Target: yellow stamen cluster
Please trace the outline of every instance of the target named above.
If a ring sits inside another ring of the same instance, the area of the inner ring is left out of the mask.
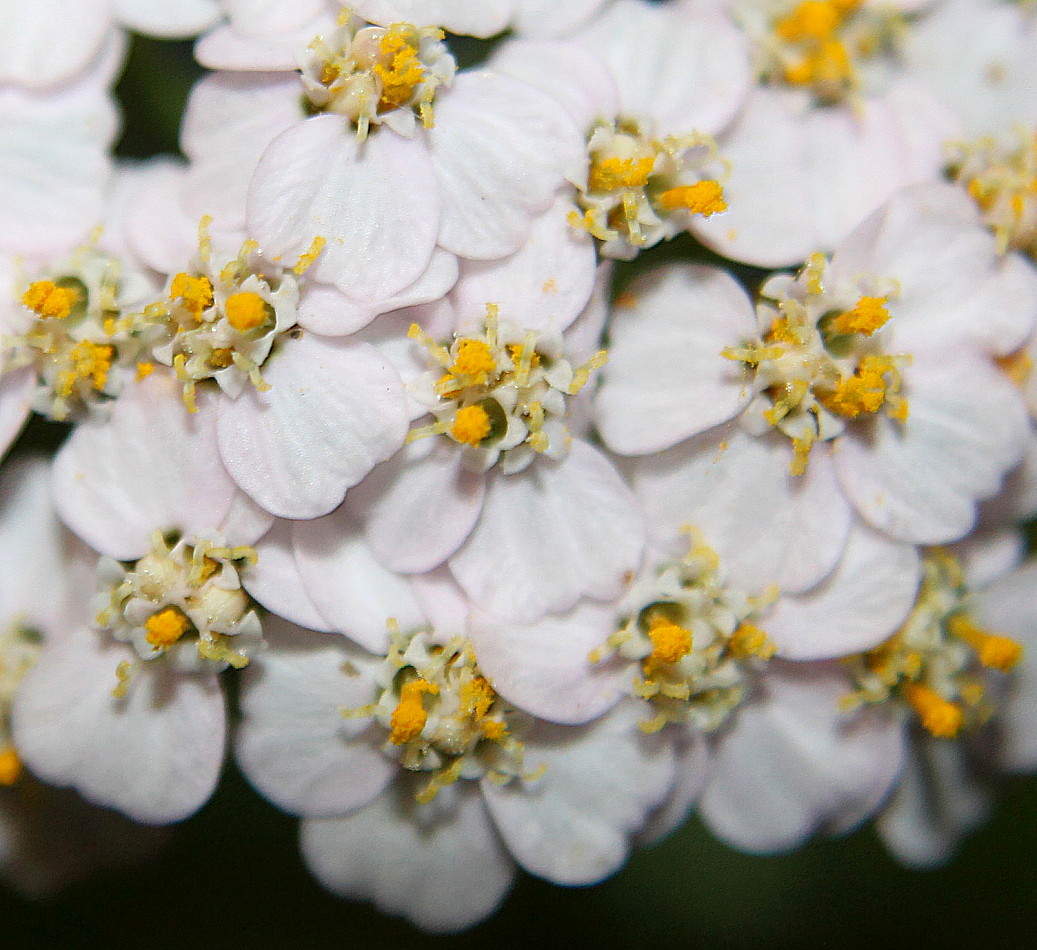
[[[181,272],[174,276],[171,282],[169,294],[171,298],[178,300],[199,322],[203,312],[211,307],[214,301],[212,284],[205,275],[197,276]]]
[[[22,297],[22,303],[31,310],[41,317],[47,318],[62,319],[68,318],[78,299],[78,292],[73,288],[60,287],[48,280],[40,280],[32,283]]]
[[[843,700],[846,709],[868,704],[888,703],[900,699],[918,718],[924,729],[937,738],[956,738],[964,729],[981,725],[994,712],[986,701],[986,689],[982,673],[984,669],[1007,674],[1022,660],[1022,648],[1015,640],[981,629],[968,613],[969,596],[960,563],[948,552],[936,548],[926,555],[924,580],[915,605],[904,625],[885,643],[863,655],[848,660],[857,687]]]
[[[425,79],[425,71],[419,58],[417,31],[401,23],[389,27],[379,41],[380,61],[374,64],[374,72],[381,81],[381,94],[379,102],[379,110],[398,108],[408,104],[418,86]]]

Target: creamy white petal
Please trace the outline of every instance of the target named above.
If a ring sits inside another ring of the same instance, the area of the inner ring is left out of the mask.
[[[115,12],[121,23],[139,33],[166,38],[182,38],[195,35],[213,25],[221,15],[221,4],[216,0],[112,0]]]
[[[467,0],[350,0],[349,7],[370,22],[385,26],[402,21],[418,26],[438,26],[450,32],[484,38],[505,30],[515,0],[479,0],[478,4]]]
[[[32,88],[51,86],[67,81],[83,71],[89,62],[98,52],[112,24],[108,0],[84,0],[71,4],[57,0],[7,0],[0,11],[0,82]]]

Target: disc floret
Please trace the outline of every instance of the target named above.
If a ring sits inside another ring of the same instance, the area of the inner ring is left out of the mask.
[[[886,304],[898,295],[897,283],[865,276],[839,286],[830,276],[828,259],[816,253],[798,275],[779,274],[766,282],[760,292],[764,300],[756,307],[761,338],[723,351],[723,357],[743,363],[752,377],[755,396],[742,417],[744,426],[758,435],[775,428],[790,438],[794,445],[793,474],[804,474],[812,445],[841,436],[849,423],[882,413],[903,424],[908,418],[908,401],[902,393],[902,371],[910,362],[910,355],[886,353],[886,326],[891,316]]]
[[[719,157],[714,139],[702,133],[655,138],[645,124],[631,119],[598,122],[590,133],[588,144],[589,166],[587,186],[577,194],[582,213],[572,212],[571,225],[586,230],[602,242],[602,254],[619,259],[632,259],[640,249],[647,248],[688,228],[694,216],[708,217],[727,209],[722,186],[730,171]]]
[[[171,534],[155,533],[150,552],[132,564],[105,558],[97,566],[102,588],[95,605],[95,625],[98,630],[133,646],[140,661],[167,660],[180,670],[188,672],[245,667],[252,655],[264,645],[259,617],[240,581],[240,571],[257,560],[255,551],[249,547],[228,548],[209,540],[184,538]],[[121,668],[118,695],[124,690],[130,669]]]
[[[408,441],[440,434],[462,446],[467,466],[476,471],[486,471],[500,460],[502,472],[513,473],[524,469],[540,454],[559,461],[568,454],[571,437],[565,423],[568,398],[579,393],[593,371],[606,363],[604,350],[576,368],[564,356],[564,340],[559,332],[525,330],[499,318],[497,306],[489,303],[481,332],[455,337],[449,347],[436,342],[415,324],[408,335],[423,345],[436,368],[411,384],[411,393],[435,416],[436,422],[410,431]]]
[[[887,641],[872,651],[848,660],[856,689],[843,700],[849,710],[863,705],[892,704],[912,713],[932,736],[951,739],[986,722],[995,711],[988,699],[989,671],[1008,674],[1022,658],[1022,647],[1011,638],[982,629],[970,615],[970,595],[959,560],[946,550],[934,549],[926,555],[923,581],[916,603],[905,624]]]

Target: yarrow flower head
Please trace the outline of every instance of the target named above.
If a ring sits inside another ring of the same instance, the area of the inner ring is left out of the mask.
[[[980,210],[985,223],[997,237],[999,250],[1003,253],[1010,250],[1018,251],[1037,259],[1037,130],[1019,127],[1012,134],[997,138],[988,136],[971,142],[958,143],[952,146],[949,166],[952,177],[964,186]]]
[[[462,445],[467,466],[476,471],[486,471],[500,460],[503,473],[513,473],[525,469],[539,454],[559,461],[568,455],[570,438],[565,422],[568,399],[578,393],[607,358],[603,350],[576,368],[565,358],[561,333],[528,331],[498,317],[498,307],[488,303],[481,332],[456,336],[449,348],[436,342],[415,324],[409,336],[424,345],[437,368],[411,384],[411,393],[437,418],[435,423],[410,431],[409,440],[441,434]]]
[[[855,681],[855,691],[844,698],[844,708],[876,704],[898,704],[913,711],[926,731],[938,738],[950,739],[985,722],[995,710],[987,698],[989,684],[983,671],[1010,672],[1022,658],[1022,646],[1011,638],[982,629],[970,615],[970,594],[959,560],[944,549],[932,549],[924,561],[924,579],[914,609],[900,629],[889,640],[876,649],[848,661]]]
[[[129,566],[105,557],[98,566],[99,578],[106,589],[97,596],[95,628],[133,646],[139,658],[145,661],[168,658],[177,669],[188,671],[244,667],[253,653],[263,645],[260,621],[247,594],[241,588],[239,570],[256,559],[251,547],[227,548],[214,543],[155,533],[151,551]],[[120,666],[116,696],[124,692],[132,669],[125,664]]]
[[[334,32],[327,37],[317,37],[309,46],[300,63],[307,107],[316,113],[329,112],[345,116],[355,127],[359,138],[366,138],[372,126],[386,124],[402,135],[412,134],[418,117],[426,129],[434,125],[433,101],[440,86],[450,86],[457,65],[443,42],[444,31],[433,27],[417,27],[407,23],[395,23],[387,27],[373,26],[345,10]]]
[[[850,421],[882,412],[903,424],[908,416],[908,402],[901,392],[901,370],[910,363],[910,355],[885,353],[881,331],[891,316],[885,304],[897,294],[896,283],[863,276],[853,285],[833,287],[827,277],[828,260],[818,253],[797,276],[779,275],[766,282],[760,294],[769,301],[759,304],[758,317],[764,330],[763,340],[725,349],[723,356],[742,363],[753,372],[756,396],[743,417],[748,426],[763,433],[771,426],[792,439],[795,451],[793,474],[804,473],[812,444],[840,436]]]

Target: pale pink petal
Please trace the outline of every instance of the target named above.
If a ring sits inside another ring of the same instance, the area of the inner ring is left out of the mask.
[[[460,256],[482,260],[500,258],[519,249],[530,233],[534,216],[548,209],[567,177],[587,163],[583,136],[559,104],[534,88],[509,77],[486,72],[460,73],[450,90],[437,100],[435,126],[428,132],[431,154],[443,201],[442,222],[437,243]],[[406,212],[412,217],[422,213],[419,207]]]
[[[835,569],[820,585],[803,594],[782,596],[760,622],[777,647],[779,655],[789,659],[807,660],[839,657],[872,649],[895,632],[914,605],[921,577],[920,557],[914,546],[894,541],[856,522],[850,529],[843,555]]]
[[[628,856],[630,836],[643,825],[651,809],[660,803],[672,785],[674,774],[673,754],[669,742],[660,734],[646,736],[638,727],[639,705],[631,701],[587,727],[578,729],[539,724],[525,742],[525,763],[531,768],[547,766],[541,778],[531,781],[517,780],[500,787],[484,779],[482,785],[486,804],[511,853],[528,871],[564,886],[596,883],[620,868]]]
[[[518,0],[516,11],[512,21],[512,29],[520,35],[537,36],[559,36],[565,34],[585,21],[604,4],[607,0],[568,0],[564,3],[559,3],[554,0]]]
[[[308,119],[280,134],[263,153],[248,191],[248,228],[262,244],[265,254],[291,262],[309,249],[317,236],[325,239],[325,246],[310,274],[357,299],[381,300],[400,292],[417,280],[429,264],[440,223],[440,197],[428,152],[420,139],[409,140],[383,129],[361,143],[344,118],[329,114]]]
[[[735,424],[704,434],[664,454],[638,463],[634,478],[635,491],[647,514],[652,538],[676,553],[683,553],[688,543],[681,530],[686,524],[700,529],[706,542],[718,552],[726,582],[747,591],[762,591],[774,584],[786,592],[801,592],[814,586],[833,569],[843,550],[853,513],[835,478],[831,459],[824,445],[813,448],[805,475],[793,476],[790,471],[792,455],[790,443],[784,436],[751,437]]]
[[[67,81],[83,71],[100,49],[106,35],[113,25],[108,0],[85,0],[71,4],[58,0],[6,0],[0,11],[0,83],[41,88]]]
[[[675,780],[669,796],[651,815],[647,823],[635,839],[638,844],[650,846],[662,840],[682,826],[691,812],[696,806],[710,774],[712,758],[710,747],[702,734],[688,729],[678,737],[675,747]]]
[[[616,309],[610,331],[609,364],[601,371],[602,381],[595,400],[597,422],[607,446],[622,454],[647,454],[664,449],[730,419],[747,404],[752,394],[741,365],[720,355],[722,350],[756,334],[757,328],[753,305],[737,281],[719,269],[693,265],[673,265],[653,272],[628,288],[633,302]]]
[[[438,26],[450,32],[484,38],[492,36],[504,30],[510,17],[514,0],[480,0],[476,3],[466,0],[350,0],[349,7],[359,15],[370,22],[385,26],[402,21],[418,26]]]
[[[33,772],[52,784],[75,787],[88,801],[116,808],[140,822],[159,824],[174,822],[191,815],[208,799],[216,785],[222,763],[226,729],[224,702],[216,675],[181,675],[158,662],[134,670],[125,699],[113,698],[118,663],[131,659],[132,651],[122,645],[104,646],[96,633],[84,630],[62,642],[61,648],[47,651],[21,684],[13,712],[13,733],[18,749]]]
[[[220,400],[218,432],[221,457],[238,485],[268,511],[280,517],[311,518],[327,513],[341,502],[347,489],[358,483],[378,463],[386,459],[404,444],[407,422],[402,384],[395,372],[371,345],[306,335],[288,341],[263,367],[264,377],[270,388],[262,393],[250,388],[235,400]]]
[[[646,533],[641,514],[624,481],[602,454],[582,441],[574,440],[568,457],[560,463],[540,458],[521,474],[492,476],[480,520],[461,550],[450,559],[450,570],[469,596],[489,613],[518,622],[532,622],[547,613],[571,609],[582,596],[604,599],[618,595],[625,572],[637,569]]]
[[[448,812],[439,799],[446,797],[443,791],[431,805],[421,806],[413,802],[414,785],[399,782],[369,806],[344,818],[303,821],[301,828],[301,848],[305,864],[322,885],[338,896],[371,901],[381,912],[404,917],[424,930],[448,934],[471,927],[493,912],[512,885],[515,869],[497,835],[476,789],[463,789],[456,797],[456,806]]]
[[[215,0],[113,0],[115,14],[123,25],[139,33],[166,38],[182,38],[195,35],[213,25],[221,15],[220,3]]]
[[[31,367],[25,367],[20,369],[4,373],[0,377],[0,459],[4,455],[21,431],[31,411],[29,400],[35,384],[35,373]]]
[[[265,797],[291,813],[311,817],[334,817],[368,804],[384,790],[400,767],[362,735],[371,721],[368,717],[345,719],[342,710],[361,707],[375,700],[378,689],[368,670],[358,666],[352,675],[343,671],[346,663],[364,663],[364,657],[340,641],[274,620],[263,623],[271,648],[253,661],[246,672],[241,697],[243,719],[236,742],[236,758],[246,776]]]
[[[700,813],[707,826],[726,843],[745,851],[762,854],[791,850],[817,831],[847,830],[876,810],[898,775],[903,758],[903,741],[899,724],[890,717],[869,712],[851,717],[839,711],[839,699],[852,688],[837,666],[775,664],[765,676],[757,700],[739,711],[732,728],[719,742],[710,779],[700,803]]]
[[[477,656],[480,668],[492,685],[507,701],[544,720],[561,723],[585,723],[596,718],[615,705],[635,676],[625,663],[591,662],[588,655],[602,646],[618,625],[612,608],[583,602],[568,614],[549,616],[528,625],[491,617],[479,611],[472,612],[467,631]]]

